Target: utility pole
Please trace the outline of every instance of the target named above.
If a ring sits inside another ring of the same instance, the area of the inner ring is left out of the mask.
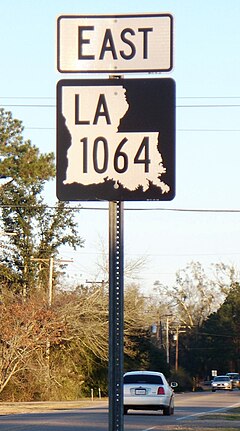
[[[178,366],[179,350],[179,328],[177,325],[176,334],[176,349],[175,364],[175,369],[176,371],[178,370]]]
[[[172,317],[172,314],[165,314],[160,317],[166,317],[166,360],[168,365],[170,362],[170,354],[169,349],[170,351],[169,340],[169,318]]]
[[[55,260],[54,262],[54,258],[53,257],[47,258],[32,258],[34,257],[30,258],[31,261],[44,262],[48,264],[49,265],[49,269],[48,288],[48,304],[50,308],[52,304],[53,294],[53,266],[55,262],[57,263],[70,263],[73,261],[71,260]]]
[[[49,262],[49,277],[48,294],[48,304],[50,308],[52,304],[53,291],[52,289],[53,281],[53,264],[54,262],[53,257],[50,257]]]
[[[15,236],[18,234],[16,232],[12,231],[0,231],[0,236]]]
[[[48,288],[48,303],[49,309],[52,305],[53,295],[53,271],[54,259],[53,257],[47,258],[35,258],[31,257],[30,260],[38,262],[44,262],[48,264],[49,266]],[[50,389],[50,383],[51,379],[50,372],[50,346],[51,348],[50,342],[48,337],[47,336],[46,343],[46,380],[48,391],[49,393]],[[68,263],[73,261],[71,260],[57,260],[54,262],[63,263]]]
[[[86,280],[86,283],[93,285],[99,285],[101,286],[101,290],[102,300],[103,302],[104,296],[104,288],[107,282],[108,281],[103,280],[99,281],[92,281]]]
[[[169,318],[167,315],[166,324],[166,359],[168,365],[169,363]]]
[[[175,368],[176,372],[178,370],[179,362],[179,334],[181,333],[185,333],[186,331],[185,329],[184,331],[185,326],[177,326],[176,330],[176,334],[175,334],[174,338],[176,342],[176,346],[175,359]],[[180,329],[183,328],[183,330]]]

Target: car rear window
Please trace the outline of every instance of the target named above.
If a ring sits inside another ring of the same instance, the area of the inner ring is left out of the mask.
[[[137,383],[138,384],[147,384],[145,383],[152,384],[158,384],[163,385],[163,382],[161,377],[156,375],[147,375],[136,374],[132,375],[128,375],[124,376],[124,383],[127,384]]]
[[[227,373],[226,375],[231,378],[234,379],[239,379],[239,374],[235,373],[230,374],[232,373]]]
[[[230,379],[230,378],[226,376],[227,377],[216,377],[215,376],[214,381],[229,381]]]

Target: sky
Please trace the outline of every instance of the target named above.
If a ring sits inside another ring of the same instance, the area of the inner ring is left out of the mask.
[[[0,0],[0,106],[12,112],[14,117],[23,122],[25,139],[29,139],[43,152],[56,152],[56,85],[59,80],[76,78],[76,75],[59,73],[56,66],[56,31],[57,17],[63,15],[158,13],[171,13],[174,20],[174,66],[171,72],[161,73],[160,77],[174,79],[176,83],[176,196],[171,202],[124,202],[124,260],[145,259],[145,265],[135,280],[144,289],[151,293],[155,281],[170,285],[174,284],[176,272],[192,261],[199,261],[207,271],[213,263],[233,264],[239,269],[240,259],[240,196],[239,192],[240,178],[239,164],[240,158],[240,53],[239,0],[146,0],[124,0],[120,2],[89,0],[85,2],[78,0]],[[66,247],[62,248],[59,258],[73,260],[68,266],[68,282],[102,281],[102,277],[95,263],[101,258],[101,245],[108,253],[109,203],[105,202],[80,202],[83,208],[78,218],[80,235],[85,241],[85,247],[75,252]],[[55,180],[46,187],[46,200],[50,206],[57,202]],[[153,76],[146,73],[140,73],[133,76],[139,78]],[[95,78],[109,78],[105,75],[96,74]],[[88,79],[90,75],[82,74],[78,78]]]

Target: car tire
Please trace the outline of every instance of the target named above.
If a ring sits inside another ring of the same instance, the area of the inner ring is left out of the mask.
[[[170,400],[170,402],[169,406],[168,406],[164,408],[163,409],[163,415],[165,416],[169,416],[174,413],[174,408],[172,402],[172,400]]]
[[[212,388],[212,392],[215,392],[217,390],[213,389]]]

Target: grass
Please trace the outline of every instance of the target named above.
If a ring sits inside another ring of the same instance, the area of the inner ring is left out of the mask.
[[[231,422],[233,426],[235,421],[240,421],[240,407],[237,407],[224,411],[212,414],[204,415],[198,417],[198,422],[193,425],[195,426],[179,425],[178,426],[168,425],[162,426],[162,431],[235,431],[238,429],[235,427],[231,427]],[[37,412],[53,410],[71,409],[72,408],[89,407],[93,405],[93,403],[89,398],[84,400],[76,401],[57,402],[15,403],[0,403],[0,417],[2,415],[9,414]],[[229,427],[222,427],[216,426],[212,423],[213,426],[211,426],[211,421],[229,421]],[[95,399],[94,404],[100,401]],[[105,401],[104,397],[101,401]],[[199,422],[201,420],[201,425]]]
[[[233,408],[220,413],[207,415],[199,416],[198,420],[202,420],[202,425],[199,425],[199,422],[193,426],[186,426],[186,425],[170,427],[170,426],[163,427],[163,430],[174,431],[219,431],[219,429],[222,431],[236,431],[237,429],[236,427],[232,428],[231,426],[227,427],[223,427],[219,428],[220,427],[216,426],[211,427],[210,425],[211,421],[215,420],[219,421],[240,421],[240,407],[236,408]],[[205,421],[206,426],[203,426],[203,421]]]
[[[205,415],[199,418],[202,420],[223,420],[236,421],[240,421],[240,407],[236,408],[233,408],[220,413],[214,414]]]
[[[215,428],[207,428],[193,427],[189,427],[182,426],[173,428],[170,429],[169,427],[169,431],[219,431],[219,428],[213,427]],[[236,431],[236,428],[224,428],[220,427],[221,431]]]

